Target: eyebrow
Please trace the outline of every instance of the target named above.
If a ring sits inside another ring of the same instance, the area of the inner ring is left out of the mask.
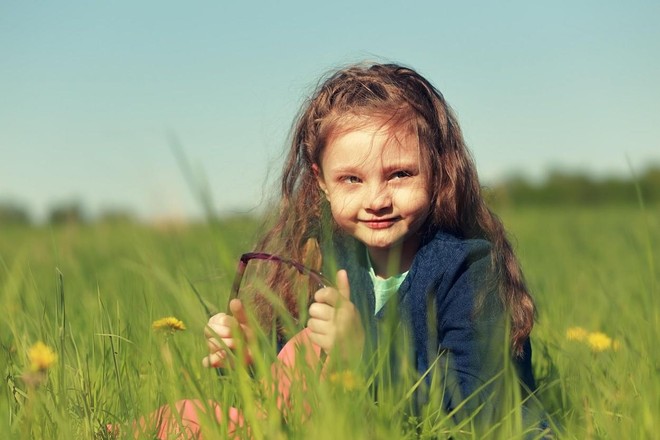
[[[417,161],[409,161],[403,162],[404,161],[391,164],[387,164],[381,168],[384,174],[386,174],[401,170],[408,171],[415,173],[419,173],[421,169],[421,164]],[[339,165],[331,170],[332,174],[339,175],[353,175],[364,174],[363,168],[359,166],[347,164],[345,165]],[[371,170],[372,166],[368,168]]]
[[[420,169],[420,165],[418,161],[409,161],[405,162],[400,162],[382,167],[387,173],[400,170],[414,170],[418,171]]]

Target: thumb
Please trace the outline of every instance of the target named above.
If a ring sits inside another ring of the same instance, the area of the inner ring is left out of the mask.
[[[336,280],[336,286],[343,299],[350,300],[350,287],[348,277],[346,270],[341,270],[337,271]]]
[[[237,320],[239,324],[247,324],[248,322],[247,315],[244,307],[240,299],[232,299],[229,304],[230,314]]]

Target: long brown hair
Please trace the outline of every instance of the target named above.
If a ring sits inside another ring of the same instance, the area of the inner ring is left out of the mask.
[[[500,299],[510,316],[513,353],[521,353],[522,345],[532,329],[535,311],[533,301],[527,290],[522,272],[501,221],[485,204],[473,159],[465,143],[456,118],[440,92],[424,78],[412,69],[394,64],[352,65],[337,71],[320,84],[303,106],[293,128],[290,149],[286,158],[281,181],[281,192],[274,221],[258,245],[261,250],[265,249],[319,265],[318,244],[327,203],[320,190],[312,166],[320,166],[322,152],[330,137],[346,117],[368,117],[383,121],[391,131],[410,130],[418,137],[424,166],[428,167],[429,187],[432,203],[428,225],[433,230],[440,229],[464,238],[484,238],[492,243],[492,262],[498,276]],[[286,286],[277,286],[277,290],[290,312],[298,314],[298,306],[295,296]],[[269,282],[276,285],[280,281],[275,273]],[[267,307],[262,303],[259,313],[268,315]]]

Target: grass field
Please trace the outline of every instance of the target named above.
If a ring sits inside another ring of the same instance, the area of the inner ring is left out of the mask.
[[[400,396],[374,404],[369,394],[344,383],[341,388],[323,384],[309,385],[316,393],[307,402],[314,408],[309,420],[302,421],[304,410],[292,415],[286,424],[278,417],[259,418],[257,405],[267,409],[275,405],[273,396],[264,395],[242,371],[221,378],[200,365],[207,348],[202,335],[206,316],[191,288],[222,309],[239,254],[251,247],[256,231],[255,223],[244,219],[197,226],[150,226],[126,224],[29,228],[4,228],[0,234],[0,305],[4,316],[0,323],[0,362],[4,384],[0,402],[0,430],[4,438],[31,439],[102,438],[104,424],[133,420],[168,402],[184,398],[208,399],[243,408],[255,438],[393,438],[476,437],[466,426],[457,427],[444,415],[429,413],[413,419],[400,407]],[[510,232],[538,307],[538,319],[533,334],[534,360],[541,402],[558,426],[557,438],[657,438],[660,409],[660,308],[657,297],[660,291],[660,208],[644,210],[637,208],[510,209],[499,212]],[[523,438],[514,414],[491,432],[493,438]],[[186,331],[167,333],[153,331],[152,322],[173,315],[186,324]],[[52,350],[56,358],[49,357],[47,351],[27,353],[39,340]],[[224,438],[223,426],[208,426],[209,438]]]

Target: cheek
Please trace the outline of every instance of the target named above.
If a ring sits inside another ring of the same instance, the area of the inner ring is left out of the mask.
[[[429,209],[430,203],[430,198],[427,192],[422,188],[414,187],[409,189],[396,192],[394,196],[395,198],[395,203],[402,209],[411,212],[421,212]]]
[[[356,195],[340,191],[334,191],[329,194],[328,199],[333,217],[338,218],[343,218],[354,215],[359,208],[359,199]]]

